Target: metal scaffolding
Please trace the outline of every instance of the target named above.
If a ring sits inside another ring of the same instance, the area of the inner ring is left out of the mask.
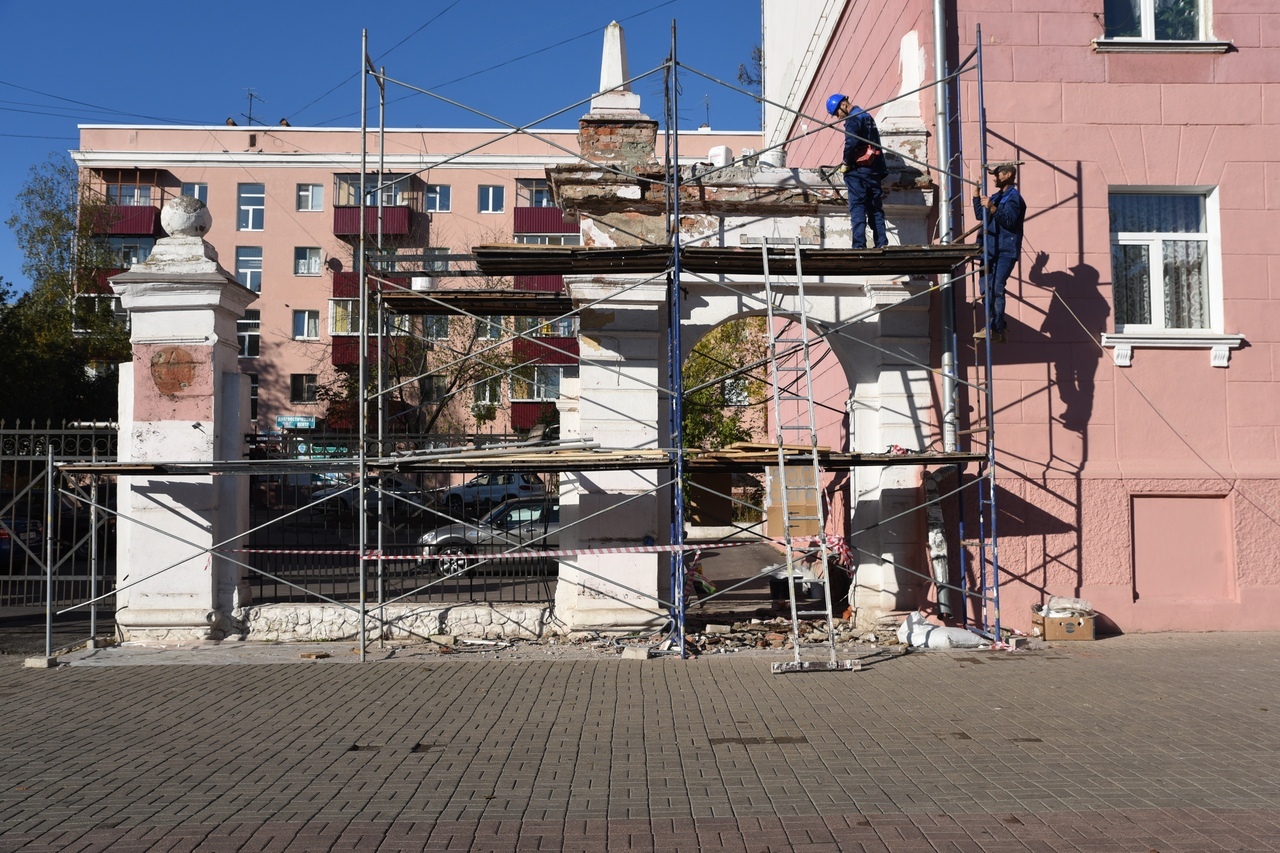
[[[995,475],[997,460],[993,420],[991,336],[971,354],[977,381],[965,380],[956,326],[954,288],[973,272],[956,274],[976,260],[976,247],[953,241],[948,225],[936,244],[872,250],[822,249],[793,245],[787,254],[683,246],[679,224],[682,180],[677,125],[680,71],[692,73],[762,101],[759,96],[702,74],[677,60],[674,23],[669,58],[661,66],[634,79],[661,72],[665,85],[667,243],[615,249],[478,245],[466,258],[473,270],[444,272],[424,265],[419,274],[504,276],[516,273],[625,274],[666,281],[669,331],[667,386],[654,389],[666,399],[670,446],[659,448],[603,448],[590,439],[500,443],[486,448],[420,450],[400,455],[387,452],[387,394],[409,378],[389,379],[385,362],[392,317],[441,314],[468,317],[479,323],[492,314],[568,318],[599,303],[576,303],[564,294],[466,289],[417,292],[393,280],[405,269],[386,270],[387,249],[381,227],[385,166],[385,103],[389,84],[445,100],[442,96],[392,78],[372,65],[366,32],[361,38],[361,146],[360,231],[353,258],[360,294],[356,453],[351,459],[241,463],[160,463],[129,466],[49,461],[49,475],[162,473],[244,476],[270,470],[280,472],[352,471],[351,497],[358,508],[377,507],[373,513],[357,511],[358,601],[354,604],[315,592],[249,562],[220,543],[214,548],[224,560],[338,606],[358,609],[361,626],[385,623],[386,606],[421,592],[439,580],[388,595],[387,566],[408,557],[394,554],[383,540],[384,518],[400,503],[444,519],[438,510],[386,490],[380,475],[487,471],[576,472],[599,470],[655,470],[666,474],[654,491],[668,491],[672,509],[669,544],[650,547],[670,555],[669,593],[664,597],[632,590],[666,612],[672,652],[686,656],[687,615],[756,577],[690,602],[684,593],[691,560],[704,545],[692,546],[686,539],[683,478],[691,472],[760,473],[808,465],[820,496],[825,473],[888,465],[955,470],[956,487],[909,509],[908,514],[953,502],[958,523],[959,580],[892,563],[892,569],[933,583],[941,599],[958,595],[963,603],[953,615],[997,643],[1001,641]],[[907,300],[937,299],[946,316],[943,366],[911,362],[948,388],[940,422],[945,444],[941,451],[854,453],[820,447],[812,416],[812,392],[802,448],[786,440],[778,398],[780,355],[801,353],[806,368],[811,344],[848,335],[849,328],[893,308],[881,305],[840,323],[821,323],[773,298],[772,275],[794,275],[804,303],[802,270],[809,275],[937,275],[941,281],[910,296]],[[773,446],[732,453],[702,452],[684,447],[682,356],[682,282],[688,277],[720,287],[723,275],[762,275],[764,287],[749,296],[769,319],[771,359],[723,374],[717,382],[766,368],[773,384],[777,419]],[[830,551],[827,508],[819,504],[813,541],[785,535],[779,544],[787,561],[796,662],[801,664],[795,564],[817,560],[826,579],[835,568]],[[962,74],[976,73],[979,101],[978,134],[985,164],[986,128],[982,105],[981,31],[976,48],[956,69],[927,86],[951,86]],[[965,182],[958,153],[933,166],[897,151],[904,160],[941,177],[948,188]],[[961,391],[982,397],[983,423],[963,425],[954,396]],[[823,581],[831,668],[837,668],[831,582]],[[537,340],[533,332],[524,329],[464,357],[484,359],[497,348],[518,339]],[[379,116],[376,131],[368,126],[367,93],[371,81],[379,88]],[[872,554],[859,547],[856,537],[899,517],[894,516],[850,533],[844,546],[850,554]],[[802,339],[790,342],[775,334],[774,324],[787,319],[802,326]],[[498,560],[545,553],[514,548],[482,558]],[[946,121],[960,125],[958,99],[947,98]],[[976,519],[970,522],[964,501],[975,494]],[[961,446],[980,434],[986,440],[971,450]],[[377,227],[371,235],[366,214],[376,210]],[[534,125],[506,130],[536,136]],[[589,580],[616,583],[578,567]],[[971,568],[966,547],[976,547],[976,566]],[[368,165],[376,133],[376,167]],[[363,660],[368,632],[361,630],[361,656]],[[377,598],[369,602],[371,573]],[[580,159],[608,172],[612,166]],[[782,515],[794,517],[783,497]]]

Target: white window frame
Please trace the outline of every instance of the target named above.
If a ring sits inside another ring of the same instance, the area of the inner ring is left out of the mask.
[[[522,178],[516,180],[517,188],[517,206],[522,207],[540,208],[555,207],[547,178]]]
[[[492,376],[478,381],[473,385],[473,406],[501,406],[501,376]]]
[[[320,311],[311,309],[294,309],[292,313],[292,336],[294,340],[319,340],[319,328]]]
[[[424,203],[426,212],[440,213],[451,212],[451,186],[443,184],[427,184]]]
[[[1102,334],[1102,346],[1112,348],[1115,363],[1122,367],[1131,366],[1135,348],[1202,348],[1211,350],[1211,364],[1216,367],[1228,367],[1231,350],[1240,347],[1244,341],[1243,335],[1225,333],[1219,198],[1217,188],[1209,186],[1110,187],[1108,195],[1193,195],[1205,199],[1205,232],[1111,232],[1110,246],[1135,245],[1148,247],[1151,324],[1127,323],[1122,326],[1114,320],[1117,295],[1113,292],[1112,307],[1115,332]],[[1163,244],[1164,240],[1191,240],[1202,239],[1206,242],[1208,286],[1207,300],[1208,322],[1204,328],[1184,329],[1166,327],[1164,313]],[[1115,288],[1114,270],[1110,277]]]
[[[581,246],[581,233],[556,233],[554,234],[519,234],[514,237],[516,244]]]
[[[360,334],[360,310],[359,299],[353,298],[337,298],[329,300],[329,316],[328,327],[330,336],[351,336]]]
[[[259,374],[255,373],[247,373],[249,380],[250,418],[251,422],[256,422],[258,418],[259,396],[260,389]]]
[[[483,315],[476,318],[477,329],[476,338],[482,340],[503,340],[507,334],[506,326],[501,315]]]
[[[120,269],[130,270],[134,264],[146,261],[154,248],[156,240],[152,237],[125,236],[127,237],[108,237],[106,241],[108,249],[112,256],[120,262]]]
[[[1139,31],[1138,35],[1114,36],[1104,36],[1093,40],[1095,50],[1100,53],[1115,52],[1225,52],[1231,48],[1232,42],[1214,39],[1212,35],[1212,0],[1197,0],[1198,9],[1197,30],[1195,37],[1188,39],[1156,39],[1155,27],[1156,17],[1156,0],[1139,0]],[[1105,3],[1102,20],[1105,34]]]
[[[237,187],[237,231],[264,231],[265,219],[265,184],[259,183],[239,183]],[[253,188],[259,188],[256,192]]]
[[[260,358],[261,326],[261,312],[256,309],[247,309],[244,316],[237,320],[237,339],[240,358]],[[250,340],[255,342],[250,346]]]
[[[509,390],[511,402],[552,402],[559,399],[563,375],[563,365],[531,365],[523,366],[511,375]],[[518,374],[532,371],[531,376],[527,377]],[[549,393],[554,388],[554,395]],[[554,374],[554,382],[550,379]],[[521,396],[527,393],[531,396]]]
[[[238,282],[255,293],[261,293],[263,266],[263,251],[261,246],[237,246],[235,256],[236,267],[235,274]],[[256,250],[256,257],[247,253]]]
[[[197,182],[183,182],[181,189],[181,195],[195,198],[208,205],[208,187],[207,183]]]
[[[109,184],[106,189],[107,203],[113,206],[152,206],[152,186],[143,184],[131,184],[119,183],[117,184]]]
[[[366,173],[365,188],[368,195],[366,207],[377,207],[377,195],[373,192],[381,185],[382,206],[386,207],[397,206],[408,206],[410,202],[411,176],[397,173],[383,173],[380,183],[377,173]],[[335,192],[334,205],[341,207],[358,207],[360,203],[360,173],[340,173],[335,175]]]
[[[505,212],[505,185],[479,185],[478,190],[478,212],[484,214],[500,214]]]
[[[445,341],[449,339],[450,333],[450,317],[446,315],[425,315],[423,319],[423,338],[432,341]]]
[[[323,210],[323,200],[324,188],[322,184],[310,183],[298,183],[296,187],[296,210],[300,212],[314,212]]]
[[[323,253],[319,247],[295,247],[294,258],[294,276],[318,276],[322,275]]]

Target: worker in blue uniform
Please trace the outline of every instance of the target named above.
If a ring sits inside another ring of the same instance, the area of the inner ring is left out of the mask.
[[[852,249],[865,249],[867,245],[866,232],[869,218],[874,238],[874,248],[882,248],[888,245],[882,202],[882,181],[888,174],[877,125],[869,113],[856,106],[852,106],[847,96],[836,92],[827,99],[826,108],[830,115],[845,119],[844,128],[845,139],[842,163],[839,170],[843,175],[847,191],[852,233]]]
[[[1021,254],[1026,205],[1017,187],[1017,165],[1002,162],[991,167],[987,171],[994,176],[997,190],[984,200],[981,195],[981,187],[975,187],[973,206],[975,215],[980,223],[985,209],[986,217],[986,229],[979,232],[978,242],[982,249],[982,270],[980,280],[980,291],[985,298],[987,307],[987,326],[975,332],[974,338],[985,338],[989,329],[993,342],[1003,343],[1007,341],[1007,324],[1005,312],[1007,281]]]

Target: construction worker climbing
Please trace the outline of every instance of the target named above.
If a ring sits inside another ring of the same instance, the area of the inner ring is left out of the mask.
[[[980,280],[980,293],[986,298],[987,312],[987,326],[974,332],[976,340],[985,338],[989,330],[994,342],[1007,343],[1007,323],[1005,315],[1006,283],[1021,253],[1026,205],[1017,188],[1017,165],[1010,163],[1000,163],[988,168],[988,172],[994,175],[997,191],[983,201],[980,187],[975,187],[973,205],[975,215],[981,223],[985,207],[987,220],[985,230],[979,232],[978,244],[983,247],[983,268]]]

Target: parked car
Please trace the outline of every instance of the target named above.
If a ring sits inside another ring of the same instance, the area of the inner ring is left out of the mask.
[[[423,534],[419,539],[422,557],[453,557],[511,550],[553,550],[559,546],[559,500],[543,497],[521,498],[504,502],[473,525],[460,523],[444,526]],[[452,574],[463,570],[474,561],[458,559],[424,560],[419,565],[437,568],[443,574]]]
[[[437,491],[434,496],[437,504],[442,507],[453,517],[460,518],[479,516],[505,501],[520,498],[541,497],[546,494],[545,484],[537,474],[520,472],[497,472],[479,474],[461,485]]]
[[[421,511],[417,505],[424,503],[424,496],[417,484],[399,475],[385,474],[380,477],[371,475],[366,477],[365,508],[369,514],[376,513],[378,508],[379,488],[384,492],[384,509],[389,515],[400,516],[418,515]],[[359,491],[348,486],[354,484],[353,480],[350,484],[339,484],[317,489],[311,492],[311,501],[320,503],[317,508],[321,511],[334,511],[345,514],[352,513]]]
[[[43,561],[45,542],[43,522],[18,515],[8,514],[0,518],[0,570],[8,571],[15,568],[24,568],[31,563],[39,563]]]

